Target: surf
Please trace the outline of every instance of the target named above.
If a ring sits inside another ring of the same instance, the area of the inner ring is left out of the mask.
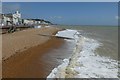
[[[49,78],[118,78],[118,61],[111,59],[107,57],[99,56],[96,51],[96,49],[102,46],[103,44],[98,41],[94,39],[88,38],[82,35],[82,33],[80,33],[80,31],[67,29],[67,30],[57,32],[59,33],[55,35],[58,36],[66,37],[73,38],[74,38],[74,42],[73,40],[68,40],[66,41],[71,41],[75,43],[75,45],[76,45],[74,49],[73,54],[69,59],[64,59],[62,64],[58,66],[59,67],[53,69],[51,73],[46,77]]]

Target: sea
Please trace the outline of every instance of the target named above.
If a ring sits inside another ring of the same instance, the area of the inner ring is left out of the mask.
[[[64,25],[58,25],[57,27],[63,28],[67,30],[60,31],[55,35],[58,36],[59,36],[71,38],[72,39],[64,39],[66,42],[68,47],[72,47],[70,48],[66,48],[66,52],[65,55],[67,55],[61,62],[61,64],[53,69],[47,78],[119,78],[119,67],[118,62],[119,64],[118,57],[118,27],[116,26],[88,26],[90,25],[82,26],[76,26],[70,25],[72,26]],[[67,51],[71,51],[70,54]],[[72,50],[67,50],[67,49],[71,49]]]

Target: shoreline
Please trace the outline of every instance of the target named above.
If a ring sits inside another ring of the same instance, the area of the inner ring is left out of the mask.
[[[48,54],[49,52],[50,51],[55,48],[57,47],[59,48],[64,42],[64,40],[53,38],[52,39],[43,44],[33,47],[32,47],[25,51],[21,52],[19,53],[21,54],[17,54],[14,56],[5,61],[3,61],[3,69],[2,67],[3,78],[46,78],[54,67],[59,65],[60,64],[56,63],[50,59],[48,58],[43,59],[44,55]],[[54,43],[58,43],[59,44],[54,44]],[[51,46],[52,44],[52,48]],[[52,57],[52,54],[51,55]]]
[[[25,55],[19,55],[19,54],[13,57],[9,60],[5,61],[7,63],[3,63],[4,69],[3,67],[3,72],[4,78],[25,78],[55,78],[55,76],[57,76],[61,78],[65,77],[69,78],[72,77],[72,78],[77,76],[78,78],[85,77],[89,77],[88,75],[79,73],[84,72],[80,67],[82,67],[78,65],[84,65],[87,67],[83,67],[81,68],[92,70],[89,75],[91,76],[93,70],[96,74],[97,74],[104,77],[104,76],[104,75],[97,73],[98,72],[102,73],[101,70],[97,69],[100,67],[106,70],[110,71],[110,74],[112,75],[105,75],[105,76],[110,77],[117,77],[117,69],[115,66],[117,65],[117,62],[113,60],[106,57],[106,58],[99,56],[99,54],[94,56],[94,52],[99,46],[99,42],[98,42],[95,40],[84,36],[80,39],[77,41],[77,45],[74,51],[68,52],[66,47],[62,45],[66,45],[70,47],[72,46],[68,45],[69,44],[71,43],[69,41],[67,45],[65,41],[67,40],[60,39],[57,38],[50,35],[51,36],[46,36],[51,38],[44,44],[34,47],[28,49],[28,50],[21,52]],[[66,57],[62,58],[64,57],[61,58],[61,54],[62,56],[66,56],[64,55],[67,51],[67,54],[71,53],[71,52],[75,54],[74,56],[72,53],[70,61],[70,63]],[[69,34],[65,32],[61,34],[61,33],[58,32],[58,36],[64,36]],[[61,60],[64,59],[62,64],[58,61],[56,60]],[[69,66],[65,67],[64,64],[66,64],[69,63]],[[113,67],[113,70],[108,68],[110,67],[108,66]],[[86,58],[88,62],[85,63],[85,58]],[[95,69],[94,69],[91,67],[95,65]],[[112,65],[107,64],[106,62],[112,63],[110,64]],[[76,64],[79,63],[75,61],[80,61],[78,62],[82,64]],[[95,62],[96,63],[100,64],[96,66]],[[76,67],[73,71],[73,66]],[[67,75],[64,75],[64,74],[66,71]],[[106,66],[101,65],[101,64],[105,64]],[[90,63],[90,66],[86,65]],[[56,73],[56,69],[57,71],[58,69],[58,73]],[[113,75],[113,73],[116,73],[114,76]],[[104,60],[102,63],[101,60]],[[45,34],[43,35],[47,35],[49,34]],[[79,56],[78,58],[75,56]],[[97,76],[95,75],[95,77],[99,77]],[[70,34],[71,33],[70,31],[69,36]],[[79,48],[83,47],[82,48],[82,49]],[[89,54],[89,55],[87,54],[88,52]],[[79,57],[81,56],[83,56],[83,57]],[[105,72],[104,72],[105,74],[107,73]],[[58,75],[59,73],[61,75]],[[62,46],[62,50],[61,48]],[[71,50],[70,48],[69,50]],[[64,51],[65,49],[65,53]],[[80,53],[79,51],[80,49]],[[57,53],[57,57],[56,55]],[[92,54],[93,56],[91,56]],[[56,75],[54,74],[58,74]],[[56,43],[58,44],[55,44]],[[58,50],[60,51],[57,51]],[[62,65],[64,66],[61,66]],[[60,72],[61,71],[63,72]],[[82,76],[79,76],[80,75]]]
[[[97,49],[101,47],[102,41],[101,43],[96,37],[95,39],[89,36],[82,35],[79,37],[77,33],[76,37],[77,36],[80,38],[76,38],[75,42],[76,45],[74,49],[73,54],[70,58],[71,59],[66,59],[62,60],[65,61],[60,65],[52,70],[50,74],[47,78],[49,79],[50,78],[118,78],[119,74],[118,76],[118,66],[117,68],[118,64],[117,65],[118,61],[113,59],[109,57],[101,56],[99,55]],[[59,36],[66,36],[64,35],[68,33],[67,32],[66,30],[64,34],[64,31],[61,31],[61,33],[59,33]],[[107,39],[102,39],[104,40],[108,40],[109,38]],[[112,48],[108,47],[107,48],[111,49]],[[104,46],[102,45],[104,48],[106,47]],[[70,31],[69,35],[71,33]],[[109,76],[108,74],[109,72]],[[102,49],[103,51],[103,48]]]
[[[21,31],[8,34],[6,34],[2,35],[2,60],[6,60],[10,57],[11,57],[15,54],[20,53],[18,52],[22,52],[32,47],[34,47],[38,45],[42,44],[48,41],[51,37],[50,35],[50,37],[48,36],[49,37],[39,35],[39,34],[43,34],[47,35],[45,34],[54,35],[59,31],[63,29],[52,27],[50,27],[48,28],[33,29],[29,29]]]
[[[45,54],[45,53],[50,51],[51,49],[56,47],[56,46],[58,47],[63,44],[63,40],[54,38],[55,37],[50,37],[48,38],[44,38],[47,40],[45,40],[39,44],[35,45],[25,49],[25,50],[15,53],[11,55],[5,59],[3,60],[2,65],[3,67],[2,68],[3,78],[17,78],[19,77],[24,78],[24,77],[28,78],[26,77],[31,78],[42,78],[40,77],[44,78],[50,73],[46,72],[43,74],[44,73],[39,70],[38,72],[38,69],[40,69],[44,71],[46,70],[45,67],[40,68],[42,64],[43,65],[47,65],[46,66],[47,69],[50,66],[47,64],[43,62],[45,61],[39,61],[40,57]],[[48,34],[53,35],[54,33],[54,35],[59,31],[63,29],[57,28],[52,28],[52,26],[50,30],[52,30],[51,33]],[[52,67],[50,68],[53,69],[55,65]],[[54,43],[58,43],[59,44],[54,44]],[[8,34],[9,36],[12,34]],[[17,31],[16,35],[18,33]]]

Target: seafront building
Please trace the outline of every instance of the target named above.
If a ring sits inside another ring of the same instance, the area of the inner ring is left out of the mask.
[[[0,26],[4,27],[5,26],[9,26],[16,25],[14,26],[25,25],[33,25],[46,24],[44,25],[53,24],[51,22],[43,20],[44,19],[22,19],[21,14],[19,11],[17,11],[14,13],[4,14],[0,14]]]
[[[37,25],[42,24],[42,19],[23,19],[23,24],[26,25],[32,25],[39,24]]]
[[[30,25],[34,24],[34,21],[29,19],[23,19],[23,24],[26,25]]]
[[[0,17],[0,25],[3,26],[17,25],[18,25],[22,24],[21,13],[18,11],[16,11],[16,12],[12,14],[13,13],[5,14],[1,14]]]

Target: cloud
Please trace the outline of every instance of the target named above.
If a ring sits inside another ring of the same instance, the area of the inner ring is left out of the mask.
[[[18,4],[4,4],[3,2],[2,7],[2,12],[5,13],[12,13],[18,10],[19,12],[20,10],[20,5]]]
[[[120,17],[119,16],[115,16],[115,19],[118,19],[116,20],[120,19]]]

